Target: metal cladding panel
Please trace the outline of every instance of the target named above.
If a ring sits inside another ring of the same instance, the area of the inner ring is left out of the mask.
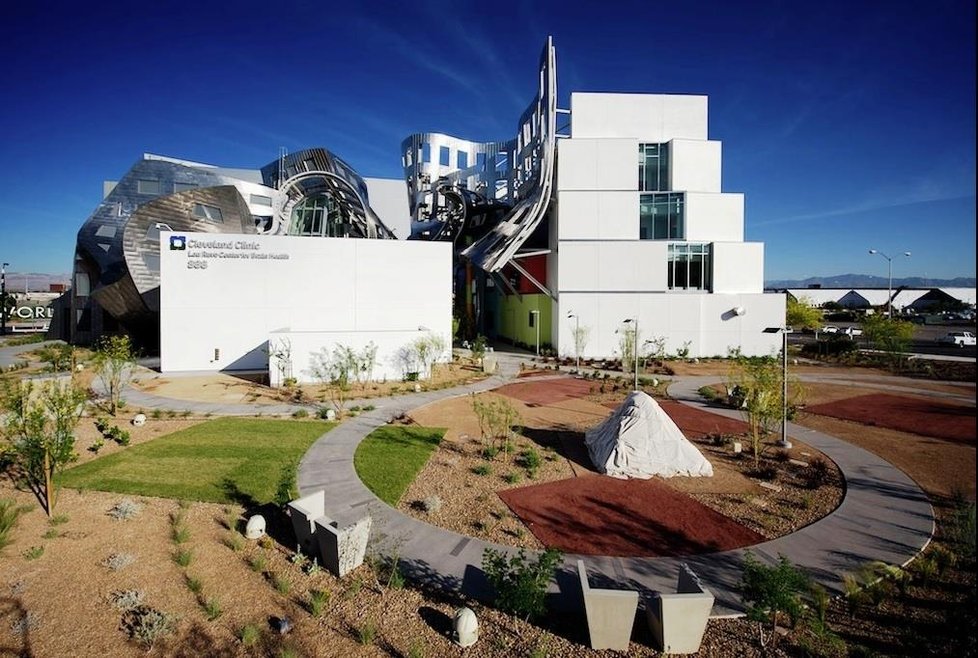
[[[515,205],[508,215],[487,234],[463,252],[472,262],[487,272],[498,272],[508,263],[546,217],[552,194],[555,165],[556,125],[556,63],[552,37],[548,39],[540,60],[540,83],[538,96],[521,117],[513,179]]]

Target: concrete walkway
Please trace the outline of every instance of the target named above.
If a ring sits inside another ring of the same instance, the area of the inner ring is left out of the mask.
[[[884,460],[860,448],[820,432],[789,423],[788,433],[823,452],[839,466],[848,482],[843,504],[827,517],[790,535],[755,546],[750,549],[761,560],[773,561],[783,554],[833,593],[841,593],[841,576],[874,559],[901,565],[913,558],[929,542],[934,526],[933,510],[923,493],[911,479]],[[518,358],[498,353],[502,374],[470,386],[388,399],[382,407],[341,424],[318,440],[306,454],[299,467],[298,484],[302,496],[321,489],[326,492],[327,515],[343,523],[367,514],[372,515],[382,550],[399,555],[403,570],[410,579],[441,589],[454,590],[482,599],[489,591],[480,567],[484,550],[489,547],[514,554],[515,550],[451,532],[401,514],[375,497],[358,479],[352,463],[357,445],[373,430],[398,414],[441,399],[497,387],[518,369]],[[552,589],[557,607],[578,608],[580,592],[576,574],[576,560],[584,558],[593,586],[632,589],[642,592],[674,590],[679,564],[686,561],[704,579],[717,597],[715,615],[737,614],[743,610],[738,587],[742,571],[744,549],[682,558],[622,558],[567,555]],[[708,407],[695,391],[707,381],[717,381],[719,377],[674,379],[669,391],[673,398],[713,413],[739,418],[737,411]]]

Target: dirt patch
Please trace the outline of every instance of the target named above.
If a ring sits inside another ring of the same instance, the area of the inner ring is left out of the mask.
[[[758,543],[764,538],[752,531],[675,490],[659,480],[623,480],[607,477],[573,479],[501,491],[499,496],[545,546],[557,548],[567,553],[620,556],[677,556],[715,552]]]
[[[516,383],[506,385],[494,390],[497,393],[523,402],[530,406],[538,406],[549,405],[566,400],[585,397],[590,391],[592,384],[586,380],[566,377],[557,379]]]
[[[955,442],[974,444],[976,440],[976,411],[974,406],[953,405],[925,399],[887,394],[860,395],[824,404],[806,406],[806,412],[825,416],[854,421],[864,425],[884,427],[903,432],[944,439]]]

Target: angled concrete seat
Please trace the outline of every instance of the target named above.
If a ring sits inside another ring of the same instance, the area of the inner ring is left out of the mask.
[[[321,490],[288,503],[288,509],[297,543],[297,549],[306,555],[312,555],[318,548],[315,539],[315,520],[325,516],[325,492]]]
[[[341,528],[338,523],[324,516],[315,520],[315,536],[322,565],[336,576],[341,578],[363,563],[372,522],[371,516],[366,516]]]
[[[667,594],[656,592],[646,601],[646,614],[648,623],[657,647],[664,653],[686,654],[698,652],[714,602],[714,596],[686,564],[681,564],[679,573],[676,593]]]
[[[628,650],[639,597],[637,591],[600,589],[591,588],[589,584],[586,569],[582,560],[578,560],[577,565],[584,602],[591,649],[611,649],[621,651]]]

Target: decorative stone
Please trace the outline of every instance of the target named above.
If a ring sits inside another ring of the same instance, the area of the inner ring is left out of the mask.
[[[273,618],[272,625],[275,631],[280,635],[286,635],[292,628],[292,624],[290,620],[284,616],[280,618]]]
[[[84,370],[84,364],[83,364],[80,363],[75,366],[75,370],[78,372],[80,372]]]
[[[793,459],[789,459],[789,463],[796,466],[803,467],[807,467],[809,464],[806,462],[801,460]]]
[[[734,441],[733,443],[732,441],[732,450],[734,454],[738,454],[742,453],[743,448],[742,443],[738,441]]]
[[[327,409],[325,413],[326,419],[326,420],[330,421],[335,420],[336,414],[336,412],[332,409]]]
[[[140,413],[133,417],[132,424],[137,427],[145,425],[146,421],[146,415]]]
[[[655,388],[657,388],[658,387],[660,382],[659,381],[657,378],[653,378],[652,382],[652,386]]]
[[[453,639],[460,647],[467,647],[473,645],[478,639],[478,622],[475,614],[469,607],[462,607],[454,613],[453,627],[454,632]]]
[[[417,383],[415,383],[414,387],[414,391],[417,392],[421,392],[422,389],[421,384]]]
[[[759,482],[758,484],[762,487],[770,490],[776,492],[782,491],[782,488],[778,485],[767,482]]]
[[[253,515],[248,521],[246,526],[245,535],[247,539],[257,540],[264,536],[266,531],[266,522],[263,516],[259,515]]]

